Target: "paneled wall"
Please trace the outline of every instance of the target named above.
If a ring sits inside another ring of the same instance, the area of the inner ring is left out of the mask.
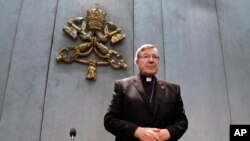
[[[114,80],[137,74],[137,69],[133,63],[134,52],[141,44],[148,43],[155,44],[158,48],[161,56],[158,77],[181,85],[182,96],[189,121],[189,129],[180,140],[191,141],[195,140],[206,141],[229,141],[229,124],[250,124],[250,56],[250,21],[248,17],[250,1],[246,0],[128,0],[95,0],[91,1],[83,0],[42,0],[38,1],[30,0],[0,0],[0,108],[0,139],[4,141],[55,141],[70,140],[69,133],[70,128],[77,128],[77,141],[94,140],[111,141],[115,138],[103,128],[103,117],[106,111],[112,95]],[[57,63],[55,57],[63,47],[79,44],[81,40],[74,41],[64,34],[62,29],[66,22],[80,16],[85,18],[87,10],[94,9],[96,2],[107,14],[107,21],[111,21],[121,28],[123,33],[126,34],[126,39],[119,44],[113,47],[107,44],[108,47],[122,53],[125,57],[129,68],[125,70],[115,70],[109,66],[97,67],[97,81],[90,81],[84,80],[88,66],[76,63],[71,64]]]

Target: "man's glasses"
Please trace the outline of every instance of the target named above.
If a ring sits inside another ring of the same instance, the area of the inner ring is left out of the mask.
[[[148,60],[152,58],[153,60],[157,60],[158,61],[159,60],[159,56],[155,55],[149,56],[151,55],[143,55],[138,57],[144,60]]]

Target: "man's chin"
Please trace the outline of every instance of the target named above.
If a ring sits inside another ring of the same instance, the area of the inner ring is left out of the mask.
[[[150,77],[155,75],[157,73],[155,72],[149,72],[145,74]]]

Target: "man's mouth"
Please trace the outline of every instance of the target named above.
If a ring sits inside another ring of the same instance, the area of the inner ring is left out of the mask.
[[[149,69],[155,68],[155,66],[147,66],[147,68],[151,68]]]

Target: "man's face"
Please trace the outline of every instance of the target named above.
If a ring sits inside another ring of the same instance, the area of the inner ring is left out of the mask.
[[[152,76],[156,74],[158,70],[159,61],[159,57],[158,53],[155,48],[145,48],[145,49],[140,51],[139,54],[138,60],[136,62],[138,68],[141,74],[147,76]]]

